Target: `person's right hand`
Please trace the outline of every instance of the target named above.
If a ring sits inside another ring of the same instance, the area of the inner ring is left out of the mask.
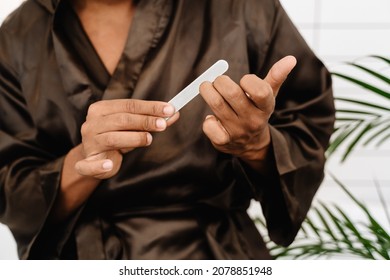
[[[119,171],[122,161],[122,154],[130,151],[138,147],[142,147],[149,146],[152,142],[152,136],[150,132],[160,132],[165,130],[168,126],[172,124],[179,118],[179,113],[175,114],[175,110],[173,106],[165,102],[137,100],[133,99],[123,99],[119,100],[109,100],[96,102],[90,106],[87,115],[86,120],[81,129],[82,141],[82,148],[83,160],[78,161],[75,167],[79,174],[86,176],[94,177],[98,179],[104,179],[112,177]],[[168,122],[165,118],[169,118]]]

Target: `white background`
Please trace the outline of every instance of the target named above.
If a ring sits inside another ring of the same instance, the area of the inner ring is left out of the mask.
[[[388,66],[383,65],[375,61],[364,58],[368,55],[380,55],[390,58],[390,0],[280,0],[306,40],[316,53],[332,71],[345,68],[343,62],[359,60],[386,73],[390,73]],[[390,145],[388,144],[379,150],[372,147],[365,149],[359,149],[346,164],[340,164],[340,154],[334,156],[327,162],[327,170],[336,175],[358,198],[362,200],[387,229],[390,229],[390,225],[381,206],[374,184],[375,177],[381,187],[388,204],[390,204]],[[336,203],[353,215],[358,221],[362,215],[356,207],[327,175],[316,198],[323,201]],[[9,231],[5,226],[0,224],[0,259],[17,259],[15,244]],[[362,91],[344,82],[334,79],[335,96],[349,96]],[[0,22],[4,20],[7,14],[20,4],[22,0],[2,0],[0,4]],[[252,215],[258,215],[258,207],[254,206],[249,210]],[[389,85],[381,85],[383,89],[390,91]]]

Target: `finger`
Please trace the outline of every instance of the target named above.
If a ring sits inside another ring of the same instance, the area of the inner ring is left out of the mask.
[[[248,108],[249,110],[253,106],[245,93],[242,88],[229,77],[225,75],[223,75],[216,78],[213,84],[214,87],[217,91],[229,105],[234,111],[238,116],[242,113],[248,113]]]
[[[128,153],[134,150],[134,148],[127,148],[125,149],[121,149],[119,150],[122,155],[123,153],[123,155]]]
[[[286,56],[277,62],[272,66],[265,79],[264,80],[269,83],[273,91],[274,95],[275,96],[276,96],[281,86],[286,79],[288,75],[292,70],[295,66],[297,62],[296,58],[293,56]]]
[[[89,149],[88,156],[101,153],[106,151],[115,150],[122,150],[133,149],[133,148],[149,146],[152,142],[152,135],[147,132],[135,132],[113,131],[115,132],[110,132],[97,135],[94,137],[95,143],[94,147]]]
[[[108,132],[113,131],[150,131],[148,132],[156,131],[162,131],[166,129],[167,123],[165,119],[151,116],[140,115],[127,113],[117,113],[109,115],[96,117],[94,121],[90,120],[83,125],[82,130],[82,134],[92,133],[96,134]]]
[[[214,145],[219,146],[225,145],[226,144],[230,142],[230,136],[226,129],[223,126],[214,115],[210,115],[208,116],[207,116],[203,124],[203,130],[206,135]]]
[[[268,113],[273,111],[274,106],[275,102],[275,98],[271,86],[267,82],[252,74],[249,74],[242,77],[240,81],[240,85],[245,92],[247,96],[255,105],[258,108],[262,111]]]
[[[76,171],[81,175],[85,176],[89,176],[96,177],[103,176],[113,170],[113,162],[110,160],[104,159],[106,160],[93,160],[83,159],[85,160],[78,161],[75,166]]]
[[[174,124],[180,117],[180,112],[176,112],[172,117],[167,120],[167,125],[168,127]]]
[[[200,87],[200,93],[203,98],[205,101],[207,103],[218,119],[226,121],[226,120],[230,120],[234,118],[237,118],[237,115],[230,105],[229,105],[223,97],[214,87],[211,82],[203,82]]]
[[[107,115],[119,113],[127,113],[134,114],[147,115],[166,118],[167,117],[171,117],[175,112],[175,108],[171,105],[167,103],[158,101],[149,101],[133,99],[119,99],[115,100],[105,100],[94,103],[89,107],[88,112],[88,116],[92,116]]]

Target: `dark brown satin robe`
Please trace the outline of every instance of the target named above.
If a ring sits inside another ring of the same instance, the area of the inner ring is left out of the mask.
[[[292,242],[310,206],[313,197],[323,177],[324,153],[333,127],[334,110],[329,73],[308,47],[276,0],[143,0],[139,2],[123,55],[114,74],[109,76],[71,10],[59,0],[30,0],[9,17],[0,31],[0,221],[9,226],[17,242],[20,257],[24,259],[78,258],[83,259],[262,259],[270,256],[258,231],[246,212],[251,199],[257,199],[262,206],[271,240],[286,246]],[[266,176],[254,172],[233,157],[216,151],[202,132],[202,122],[210,110],[200,96],[182,109],[180,120],[166,131],[154,134],[154,142],[150,147],[137,149],[125,155],[119,175],[102,182],[84,206],[65,222],[59,225],[51,225],[47,220],[58,191],[63,160],[69,150],[80,143],[80,128],[90,104],[102,99],[129,98],[167,101],[218,59],[226,59],[230,65],[228,75],[237,82],[244,74],[254,73],[263,78],[275,61],[288,54],[295,55],[299,63],[277,96],[275,112],[270,119],[273,161],[269,163],[274,172]]]

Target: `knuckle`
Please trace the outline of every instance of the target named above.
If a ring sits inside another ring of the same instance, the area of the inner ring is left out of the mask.
[[[246,125],[248,130],[252,132],[255,131],[259,130],[261,127],[262,121],[260,117],[258,115],[254,114],[249,114],[247,117],[247,125]]]
[[[221,146],[228,144],[230,140],[230,137],[225,133],[217,133],[219,134],[215,135],[214,142],[216,145]]]
[[[155,127],[154,122],[154,118],[148,117],[144,117],[142,123],[142,130],[146,131],[150,131],[151,130]]]
[[[243,93],[241,89],[238,85],[234,85],[230,87],[228,92],[227,93],[228,96],[232,99],[240,97],[242,94]]]
[[[84,136],[88,134],[89,134],[90,127],[88,123],[86,122],[84,123],[83,123],[80,129],[80,132],[82,136]]]
[[[258,99],[261,99],[268,98],[268,96],[273,96],[273,94],[272,87],[265,81],[261,79],[254,74],[247,74],[242,77],[240,81],[240,86],[243,88],[247,89],[251,89],[254,91],[249,93]]]
[[[124,103],[124,104],[126,112],[133,113],[135,113],[137,110],[137,102],[135,100],[129,99]]]
[[[226,75],[221,75],[217,77],[214,81],[214,83],[220,85],[220,84],[224,84],[230,81],[230,78]]]
[[[233,140],[236,140],[243,137],[248,134],[248,127],[241,125],[243,126],[240,126],[236,127],[233,135],[232,136]]]
[[[118,147],[118,140],[116,136],[115,138],[115,134],[112,134],[108,133],[108,134],[104,136],[103,141],[103,145],[109,148],[114,148]]]
[[[249,132],[255,132],[259,131],[261,127],[261,123],[257,120],[259,119],[253,119],[255,120],[250,120],[248,124],[247,128]]]
[[[264,82],[262,82],[257,94],[263,99],[266,100],[272,96],[273,96],[273,92],[272,88],[268,83]]]
[[[161,114],[163,110],[159,104],[155,103],[153,103],[151,110],[152,110],[152,114],[155,115],[161,115]]]
[[[201,83],[199,87],[199,91],[202,93],[208,90],[211,84],[210,82],[206,81],[205,81]]]
[[[138,133],[136,134],[137,136],[135,140],[135,145],[140,147],[148,145],[147,144],[147,133]]]
[[[272,98],[273,100],[273,93],[272,89],[268,83],[264,82],[262,82],[257,86],[251,95],[251,99],[252,97],[256,103],[262,105],[262,108],[266,103],[267,105]]]
[[[254,74],[247,74],[243,76],[240,80],[240,85],[244,87],[251,83],[256,82],[257,82],[261,79]]]
[[[228,98],[231,99],[237,98],[241,96],[243,92],[240,86],[231,80],[230,77],[229,77],[225,75],[221,75],[223,76],[219,76],[216,80],[216,86],[221,90],[223,95]]]
[[[93,103],[89,106],[87,114],[89,116],[93,116],[98,115],[100,106],[101,106],[103,101],[100,101]]]
[[[77,173],[81,175],[87,175],[87,173],[84,166],[84,162],[83,161],[79,161],[75,164],[74,168]]]
[[[222,110],[225,106],[225,101],[221,98],[217,97],[219,98],[213,98],[210,102],[211,107],[218,111]]]
[[[121,114],[119,115],[118,116],[118,123],[121,128],[128,128],[132,126],[133,122],[133,118],[128,114]]]

